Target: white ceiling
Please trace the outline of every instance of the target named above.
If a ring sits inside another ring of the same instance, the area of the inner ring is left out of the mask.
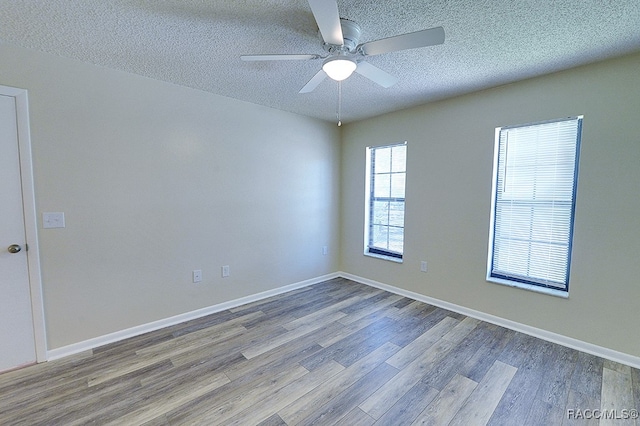
[[[239,59],[240,54],[280,53],[324,53],[313,16],[307,0],[0,0],[0,41],[90,63],[330,121],[336,120],[338,84],[327,78],[312,94],[297,93],[321,67],[321,60],[276,62],[244,62]],[[445,44],[370,57],[368,61],[400,79],[397,85],[384,89],[356,73],[342,84],[342,120],[347,122],[560,70],[640,50],[640,6],[636,0],[397,0],[393,1],[337,0],[341,17],[356,21],[361,27],[363,42],[438,26],[445,27]]]

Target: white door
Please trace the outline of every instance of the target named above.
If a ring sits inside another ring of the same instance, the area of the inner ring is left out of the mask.
[[[35,337],[29,281],[22,193],[19,156],[16,99],[11,96],[0,95],[0,372],[36,362]]]

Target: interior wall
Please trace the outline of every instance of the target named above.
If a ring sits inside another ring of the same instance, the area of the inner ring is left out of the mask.
[[[386,115],[344,126],[342,151],[341,270],[356,275],[500,317],[640,357],[640,342],[637,338],[638,304],[640,297],[640,221],[637,216],[640,209],[640,119],[640,55],[637,54]],[[565,299],[487,282],[486,278],[494,138],[495,127],[520,124],[584,114],[569,298]],[[365,147],[404,141],[408,143],[404,264],[363,256]],[[422,260],[428,263],[428,273],[419,272]]]
[[[47,337],[49,350],[337,271],[338,263],[339,136],[336,125],[175,85],[15,47],[0,44],[0,84],[28,89],[37,215],[40,221],[42,212],[65,212],[66,228],[44,229],[38,224]],[[202,283],[191,283],[194,269],[202,269]],[[221,265],[230,265],[230,277],[221,278]],[[330,254],[323,256],[322,247],[327,246]]]

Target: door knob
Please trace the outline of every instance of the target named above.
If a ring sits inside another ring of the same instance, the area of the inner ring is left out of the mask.
[[[22,249],[23,248],[19,245],[15,244],[11,245],[8,248],[9,253],[15,254],[16,253],[20,252]]]

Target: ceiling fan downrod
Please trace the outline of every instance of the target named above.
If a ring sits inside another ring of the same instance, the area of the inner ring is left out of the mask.
[[[341,120],[341,109],[342,89],[342,81],[338,81],[338,93],[337,114],[337,124],[339,128],[342,125]]]

